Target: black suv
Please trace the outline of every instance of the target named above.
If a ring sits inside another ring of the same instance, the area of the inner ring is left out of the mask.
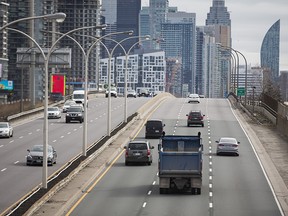
[[[188,117],[187,120],[187,126],[189,127],[191,125],[202,125],[200,126],[204,127],[204,117],[205,115],[200,112],[202,111],[190,111],[189,114],[185,115]]]
[[[79,121],[81,124],[84,120],[84,109],[82,105],[73,105],[69,107],[66,114],[66,123],[69,123],[71,121]]]
[[[148,120],[145,125],[145,138],[159,138],[163,135],[164,129],[165,124],[163,124],[162,120],[158,119],[150,119],[152,120]]]

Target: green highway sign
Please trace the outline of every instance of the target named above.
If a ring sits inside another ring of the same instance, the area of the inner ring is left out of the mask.
[[[238,87],[237,90],[237,96],[244,96],[245,94],[245,87]]]

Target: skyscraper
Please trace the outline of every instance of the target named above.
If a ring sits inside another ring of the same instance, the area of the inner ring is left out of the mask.
[[[261,47],[260,59],[261,61],[261,67],[271,71],[271,75],[272,81],[277,81],[277,80],[279,76],[279,56],[280,36],[280,20],[278,20],[272,25],[265,35]]]
[[[64,12],[66,15],[65,23],[64,21],[61,25],[60,32],[67,32],[74,29],[86,26],[95,26],[100,25],[100,18],[99,14],[100,6],[100,0],[72,0],[58,0],[58,11]],[[74,81],[84,82],[84,74],[85,68],[84,61],[84,57],[82,52],[74,41],[66,37],[61,40],[61,46],[67,46],[72,48],[72,62],[71,69],[61,70],[70,78]],[[94,28],[92,29],[81,30],[74,33],[75,38],[81,45],[85,50],[89,47],[95,39],[86,37],[85,35],[89,35],[95,37],[100,36],[99,30]],[[88,74],[88,82],[97,82],[97,53],[97,49],[93,49],[89,57]]]
[[[225,5],[225,1],[223,0],[213,0],[212,7],[210,7],[210,11],[207,15],[206,24],[206,26],[213,26],[214,30],[215,43],[219,43],[223,47],[227,49],[222,49],[221,54],[222,58],[220,58],[221,78],[221,84],[220,84],[222,95],[224,98],[228,93],[229,89],[228,88],[228,82],[230,82],[229,78],[230,70],[230,63],[229,59],[231,58],[230,51],[232,41],[231,36],[231,24],[230,15]]]
[[[131,36],[139,36],[139,15],[141,8],[141,0],[118,0],[117,3],[117,32],[121,32],[133,30],[133,35]],[[126,51],[130,49],[139,39],[137,38],[132,38],[134,39],[129,39],[123,42],[122,45]],[[121,34],[117,35],[117,41],[119,42],[123,40],[125,38],[127,38],[127,34]],[[123,54],[123,50],[118,46],[114,53],[117,56]]]
[[[161,34],[165,42],[160,43],[161,48],[166,52],[166,57],[179,59],[182,63],[182,68],[181,79],[182,85],[188,85],[188,92],[181,92],[184,97],[189,92],[195,92],[195,62],[196,40],[196,13],[191,13],[181,12],[175,11],[177,12],[169,12],[167,18],[166,22],[161,24]]]
[[[225,0],[213,0],[212,8],[211,6],[210,8],[210,12],[207,14],[206,25],[215,25],[217,24],[227,26],[231,26],[230,14],[229,13],[227,10],[227,7],[225,7]]]

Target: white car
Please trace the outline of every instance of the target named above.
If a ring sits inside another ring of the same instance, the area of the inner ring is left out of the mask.
[[[8,137],[8,138],[13,136],[13,128],[9,122],[0,122],[0,137]]]
[[[127,97],[132,97],[136,98],[137,96],[136,91],[134,90],[127,90]]]
[[[220,140],[215,142],[218,143],[217,146],[216,154],[218,155],[223,154],[229,154],[239,156],[239,154],[238,147],[240,143],[236,138],[228,137],[223,137],[219,139]]]
[[[117,98],[118,94],[117,93],[117,88],[115,87],[111,87],[110,92],[110,96],[113,97]],[[105,93],[105,94],[106,99],[109,95],[109,89],[107,89]]]
[[[58,119],[61,118],[61,110],[57,107],[48,107],[48,119],[52,119],[54,118]]]
[[[188,97],[188,103],[192,103],[197,102],[195,103],[200,103],[200,98],[198,94],[190,94]]]
[[[66,113],[70,106],[72,105],[76,105],[76,102],[72,100],[67,100],[64,104],[62,108],[62,112],[65,113]]]

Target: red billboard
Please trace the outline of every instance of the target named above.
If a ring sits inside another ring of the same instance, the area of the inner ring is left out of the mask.
[[[52,74],[51,77],[51,93],[61,93],[63,97],[64,96],[65,96],[66,77],[65,75],[61,74]]]

